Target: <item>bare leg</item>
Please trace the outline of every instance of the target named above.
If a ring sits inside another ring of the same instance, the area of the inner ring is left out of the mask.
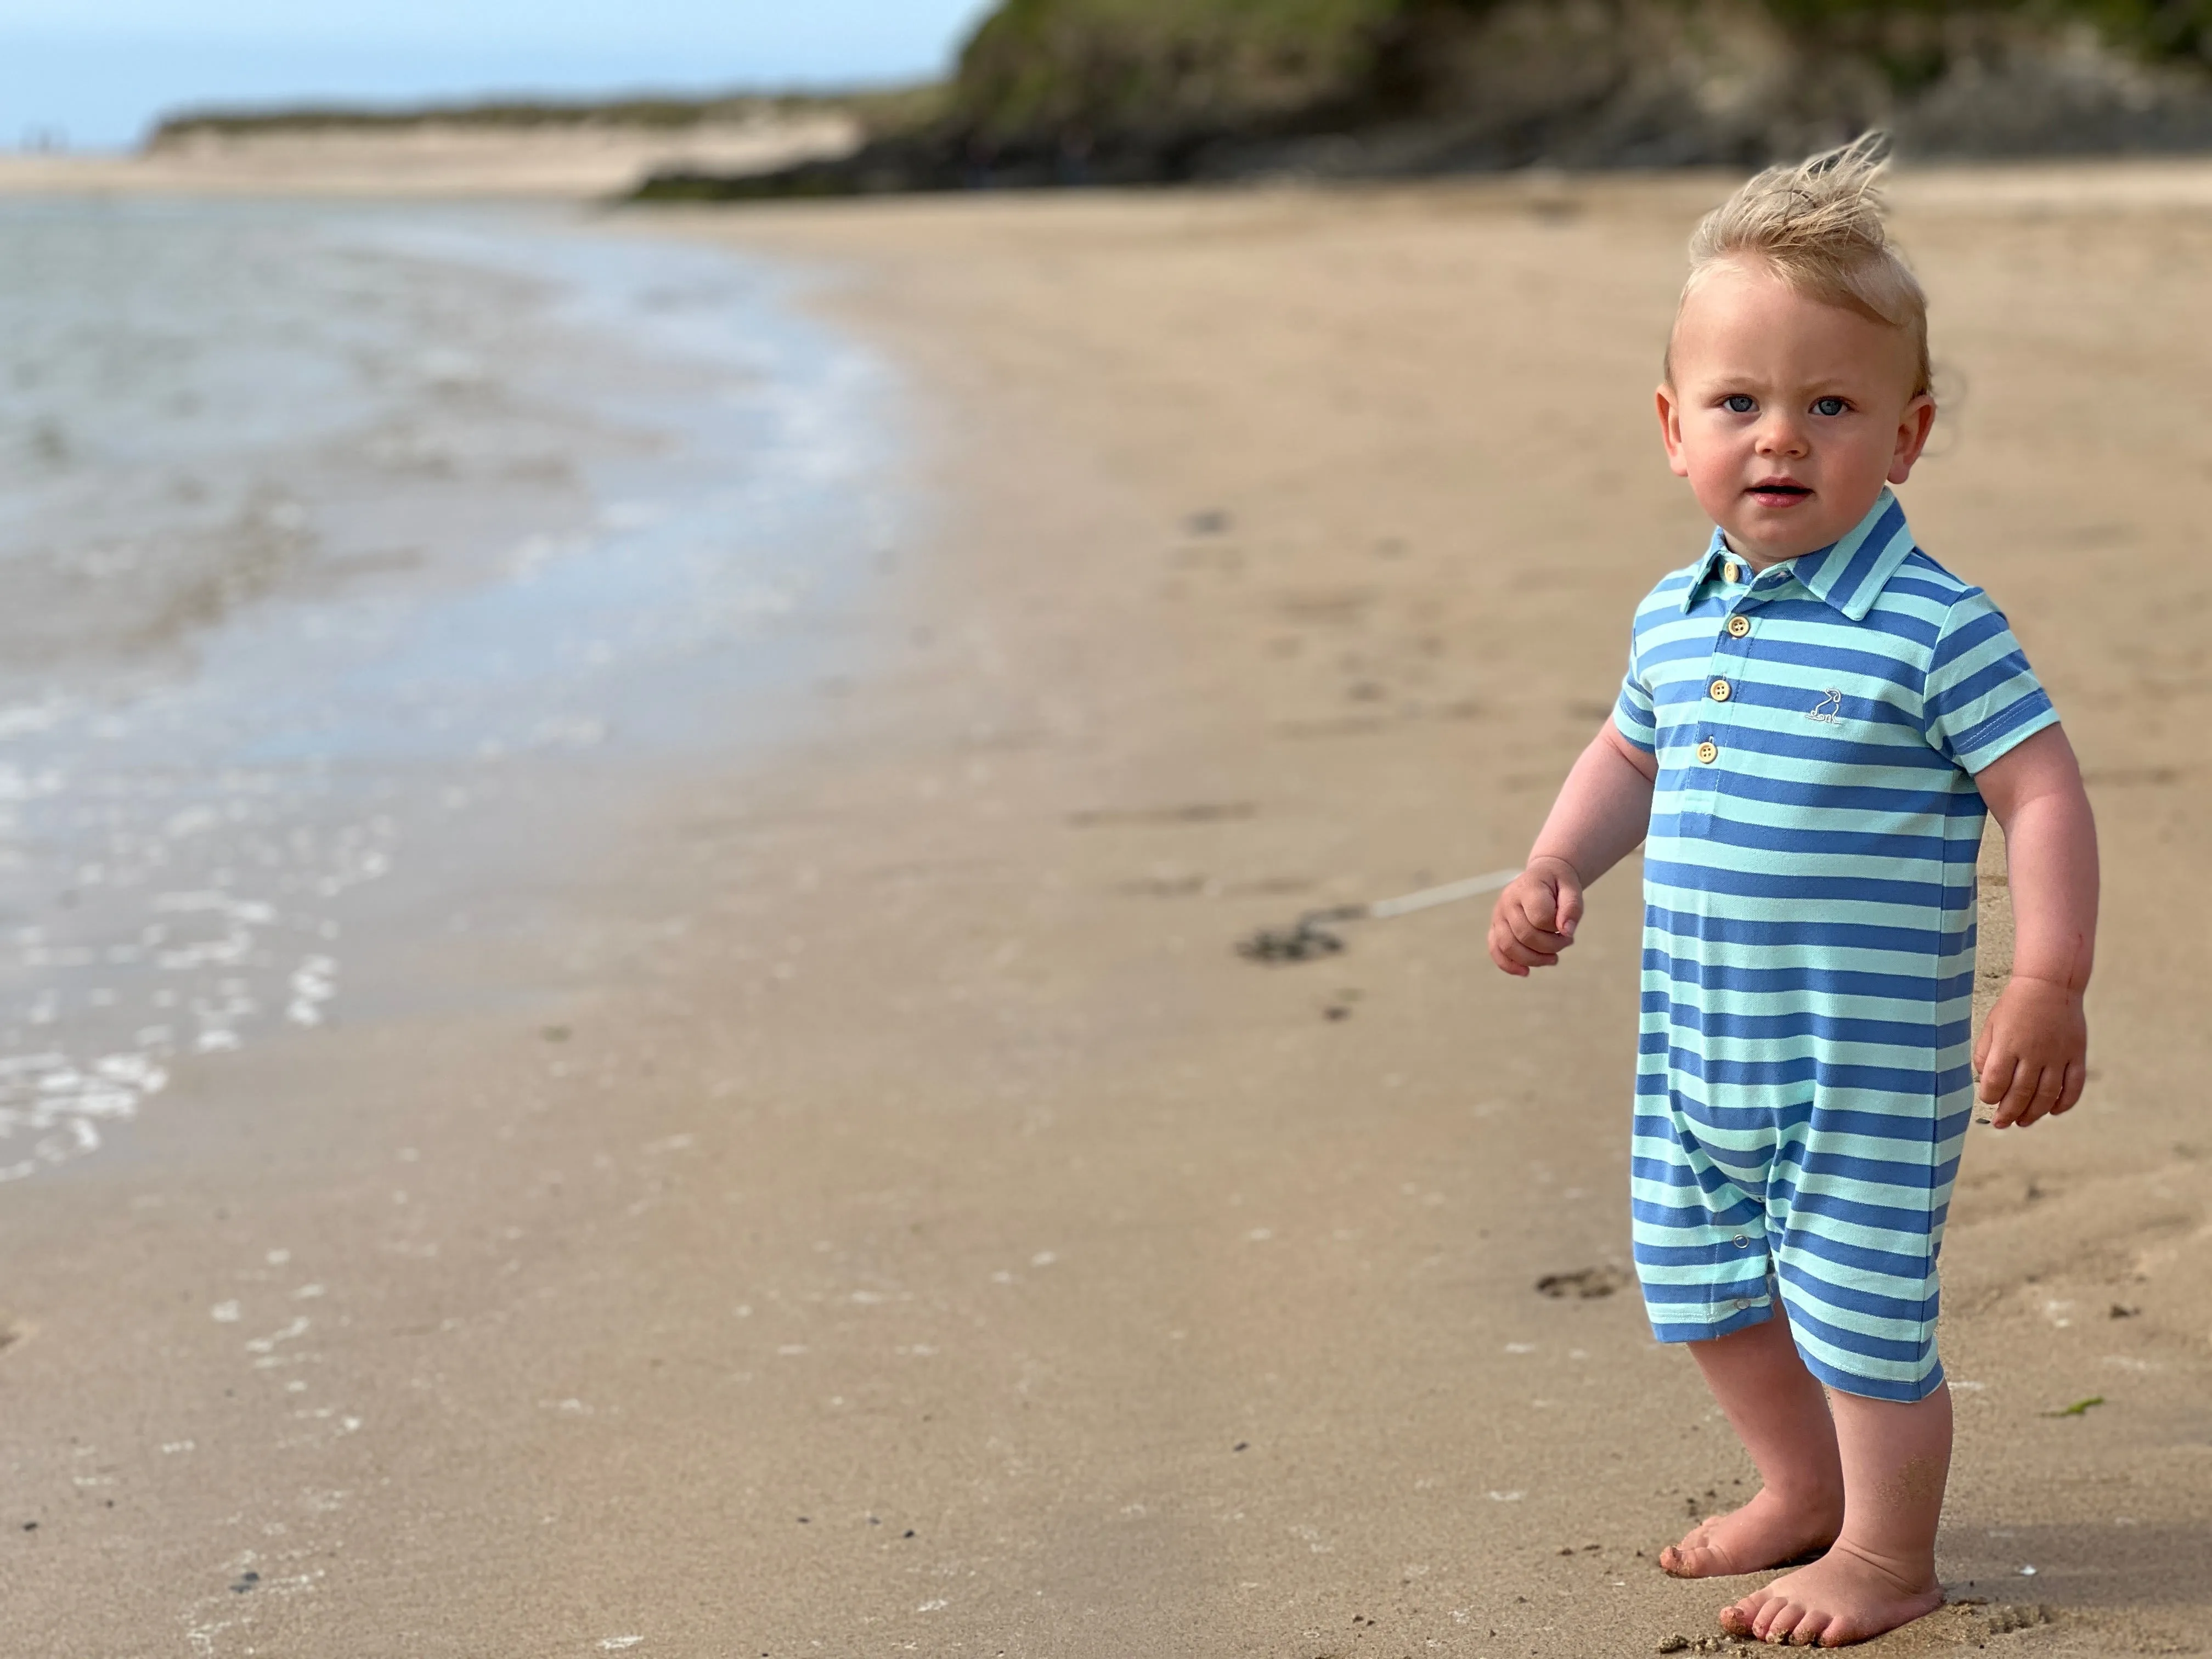
[[[1662,1552],[1659,1564],[1668,1573],[1687,1578],[1746,1573],[1769,1568],[1831,1543],[1844,1519],[1844,1480],[1836,1433],[1823,1389],[1798,1356],[1786,1320],[1778,1310],[1771,1320],[1716,1340],[1688,1344],[1712,1392],[1759,1472],[1763,1487],[1741,1509],[1702,1522],[1676,1546]]]
[[[1942,1593],[1935,1574],[1934,1546],[1948,1474],[1952,1434],[1952,1407],[1947,1387],[1909,1405],[1833,1392],[1828,1396],[1840,1453],[1846,1500],[1842,1533],[1823,1559],[1776,1580],[1722,1612],[1721,1623],[1731,1632],[1776,1642],[1833,1646],[1863,1640],[1919,1618],[1942,1604]]]

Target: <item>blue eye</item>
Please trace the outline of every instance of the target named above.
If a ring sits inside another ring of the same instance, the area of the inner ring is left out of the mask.
[[[1748,394],[1737,393],[1729,395],[1723,400],[1722,407],[1737,415],[1755,412],[1757,406],[1756,400]]]
[[[1830,396],[1816,399],[1812,407],[1815,414],[1825,416],[1838,416],[1846,411],[1849,406],[1845,400],[1838,397]]]

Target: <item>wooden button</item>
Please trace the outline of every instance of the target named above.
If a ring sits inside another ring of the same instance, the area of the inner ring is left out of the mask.
[[[1700,743],[1695,751],[1698,760],[1702,763],[1711,765],[1717,760],[1719,751],[1717,744],[1709,739]]]
[[[1730,617],[1727,624],[1727,631],[1730,636],[1738,639],[1746,638],[1751,630],[1751,623],[1747,617],[1740,614]]]
[[[1709,688],[1709,694],[1711,699],[1718,702],[1727,702],[1732,696],[1732,689],[1729,682],[1723,678],[1717,678],[1712,681]]]
[[[1736,561],[1729,560],[1723,562],[1723,573],[1727,581],[1733,584],[1741,580],[1742,568]]]

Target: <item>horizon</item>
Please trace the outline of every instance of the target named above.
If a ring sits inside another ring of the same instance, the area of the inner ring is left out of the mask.
[[[79,0],[63,20],[51,3],[0,0],[0,151],[118,152],[138,148],[163,118],[218,111],[230,114],[314,109],[390,112],[494,102],[558,103],[857,90],[939,79],[988,7],[987,0],[818,0],[802,15],[763,8],[715,9],[699,0],[576,0],[531,9],[524,0],[474,0],[441,8],[434,0],[346,1],[304,17],[269,0]]]

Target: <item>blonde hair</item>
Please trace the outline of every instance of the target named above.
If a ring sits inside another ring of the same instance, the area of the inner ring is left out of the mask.
[[[1681,295],[1685,301],[1714,265],[1731,260],[1757,259],[1796,292],[1823,303],[1847,308],[1905,331],[1916,355],[1915,396],[1929,391],[1926,294],[1887,235],[1879,183],[1888,162],[1887,135],[1875,131],[1796,164],[1772,167],[1757,174],[1699,222],[1688,244],[1691,270]],[[1671,342],[1667,378],[1671,380]]]

